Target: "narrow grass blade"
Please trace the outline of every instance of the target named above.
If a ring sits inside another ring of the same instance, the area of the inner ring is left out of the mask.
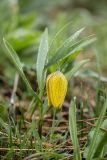
[[[96,144],[95,148],[95,152],[93,158],[96,158],[101,157],[99,158],[103,157],[102,158],[107,154],[107,119],[105,119],[101,125],[99,132],[97,136]],[[92,141],[95,130],[95,127],[93,127],[90,132],[89,131],[87,145],[84,151],[84,158],[86,158],[89,150],[90,142]]]
[[[37,78],[39,86],[40,90],[41,88],[41,86],[43,82],[44,78],[43,75],[45,74],[43,72],[46,61],[48,50],[48,30],[46,29],[43,34],[41,40],[38,53],[37,60],[36,68],[37,70]]]
[[[2,126],[5,130],[8,135],[9,135],[10,131],[10,129],[8,125],[0,118],[0,126]]]
[[[60,28],[59,30],[55,35],[52,40],[49,47],[49,52],[51,50],[54,43],[59,36],[60,35],[61,35],[64,30],[68,28],[67,27],[73,22],[70,22],[68,23],[62,27],[61,26],[61,30]]]
[[[6,49],[5,52],[5,53],[11,62],[13,63],[17,70],[19,74],[23,80],[27,87],[30,92],[34,95],[35,95],[36,98],[40,101],[39,97],[38,96],[33,90],[30,84],[25,75],[23,71],[22,64],[20,61],[19,57],[18,56],[12,47],[4,37],[3,39],[3,46],[4,44],[3,48]]]
[[[73,43],[79,36],[82,32],[83,32],[84,28],[82,28],[77,31],[63,42],[62,45],[56,50],[59,50],[64,47],[64,48],[67,47],[69,47],[72,43],[73,45]]]
[[[69,127],[71,139],[74,147],[74,159],[77,160],[81,160],[81,156],[79,144],[77,136],[77,132],[76,117],[76,103],[74,98],[73,102],[72,100],[70,104],[69,115]]]
[[[107,130],[106,133],[100,138],[102,138],[99,144],[98,145],[98,146],[95,152],[94,157],[101,157],[101,155],[105,145],[107,145]],[[107,152],[106,151],[106,153],[107,153]]]
[[[107,106],[107,100],[106,100],[101,112],[99,117],[97,121],[94,133],[91,143],[89,147],[89,150],[87,156],[87,160],[92,160],[93,157],[95,152],[95,149],[97,141],[97,136],[99,135],[100,129],[104,116],[106,112]]]
[[[69,79],[73,76],[74,76],[75,73],[83,66],[90,61],[88,60],[90,59],[85,59],[87,60],[83,60],[81,61],[73,67],[73,69],[66,74],[67,79]]]
[[[72,42],[65,44],[67,45],[63,45],[59,48],[57,50],[54,56],[51,58],[46,66],[47,67],[51,66],[52,65],[56,64],[56,62],[60,61],[69,56],[73,54],[75,54],[75,52],[79,52],[80,51],[92,43],[97,39],[93,38],[87,37],[89,38],[85,38],[73,44],[70,43]]]

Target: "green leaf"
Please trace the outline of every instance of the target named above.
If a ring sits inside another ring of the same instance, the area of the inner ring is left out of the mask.
[[[66,40],[65,41],[61,46],[60,48],[69,46],[69,45],[75,41],[82,32],[83,32],[84,28],[81,28],[81,29],[77,31],[71,36]]]
[[[63,48],[61,47],[66,47],[73,43],[78,37],[80,34],[81,33],[83,32],[84,28],[82,28],[77,31],[67,39],[63,42],[63,44],[57,49]],[[55,42],[53,41],[59,36],[57,35],[62,34],[59,32],[62,32],[65,27],[63,28],[61,28],[63,29],[59,31],[56,35],[55,39],[54,38],[52,42]],[[49,51],[51,51],[51,47],[50,45]]]
[[[48,67],[65,58],[71,55],[71,54],[75,54],[75,52],[78,52],[87,46],[92,43],[97,39],[93,38],[87,37],[89,38],[85,38],[71,45],[71,41],[72,42],[71,40],[69,44],[69,42],[67,43],[66,41],[66,45],[63,45],[59,48],[57,50],[54,56],[51,58],[46,66],[47,67]]]
[[[4,104],[0,103],[0,117],[4,120],[6,120],[8,116],[7,117],[8,113],[8,107]]]
[[[17,70],[19,74],[23,80],[30,92],[35,96],[36,96],[36,98],[40,101],[39,97],[38,96],[33,90],[30,84],[25,75],[23,71],[22,64],[20,61],[20,60],[17,54],[12,47],[4,37],[3,39],[3,43],[6,50],[5,52],[10,61],[13,63]]]
[[[64,30],[68,28],[67,27],[72,23],[70,22],[68,23],[62,27],[60,27],[62,28],[58,30],[58,31],[53,38],[51,42],[49,47],[49,51],[52,50],[54,43],[55,42],[56,42],[59,36],[62,35]]]
[[[66,75],[67,79],[68,79],[72,78],[77,71],[83,66],[90,61],[88,60],[90,59],[85,59],[87,60],[83,60],[76,64],[75,65],[72,70],[67,73]]]
[[[100,128],[100,130],[97,136],[96,144],[95,148],[95,152],[93,158],[99,158],[100,156],[100,158],[106,155],[107,153],[107,119],[105,119],[102,124]],[[84,158],[88,157],[87,156],[88,151],[89,151],[90,142],[91,142],[95,131],[95,127],[93,128],[92,129],[89,133],[88,137],[88,141],[87,144],[88,144],[86,148],[85,149],[84,154]]]
[[[46,99],[43,104],[43,108],[42,117],[46,114],[49,108],[48,104],[47,99]]]
[[[74,61],[77,56],[82,52],[80,51],[76,52],[74,53],[76,54],[72,54],[63,60],[59,63],[60,67],[60,70],[65,74],[70,71],[71,71],[71,69],[73,66]]]
[[[71,139],[74,147],[74,156],[75,160],[81,160],[81,156],[79,144],[77,136],[77,132],[76,117],[76,103],[75,98],[72,102],[71,100],[69,111],[69,127]]]
[[[101,138],[100,136],[100,141],[95,152],[94,157],[100,157],[102,153],[104,146],[107,145],[107,130],[106,132]],[[107,150],[106,153],[104,154],[107,154]]]
[[[19,28],[13,31],[8,33],[6,38],[12,45],[16,51],[18,51],[26,48],[32,45],[33,44],[35,44],[38,40],[40,36],[40,33],[38,32],[31,31],[27,29],[23,28]]]
[[[17,68],[21,71],[22,71],[22,67],[23,67],[22,63],[21,63],[19,58],[17,54],[18,53],[15,53],[14,49],[12,47],[9,43],[4,37],[3,40],[5,47],[7,51],[6,53],[8,57],[12,62],[13,60],[13,62],[16,67]]]
[[[93,158],[93,160],[106,160],[106,158]]]
[[[100,129],[104,116],[106,112],[107,106],[107,100],[106,100],[103,107],[99,117],[97,121],[94,133],[93,137],[91,141],[91,144],[90,144],[87,156],[87,160],[92,160],[92,159],[94,155],[97,142],[97,136],[99,135]]]
[[[36,70],[37,68],[37,78],[39,86],[40,90],[41,89],[41,85],[42,85],[44,79],[43,74],[44,76],[44,68],[46,61],[48,50],[48,31],[46,28],[42,36],[39,48],[37,59]]]

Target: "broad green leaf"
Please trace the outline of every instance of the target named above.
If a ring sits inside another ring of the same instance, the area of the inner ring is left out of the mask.
[[[30,92],[35,96],[36,96],[36,98],[40,101],[39,97],[38,96],[33,90],[30,84],[25,75],[23,71],[22,64],[20,61],[20,60],[17,54],[12,47],[4,37],[3,39],[3,43],[6,50],[5,53],[11,62],[13,63],[17,70],[19,74],[23,80]]]
[[[43,82],[44,76],[43,78],[44,72],[44,68],[46,61],[48,50],[48,31],[46,28],[42,36],[39,48],[37,59],[36,70],[37,68],[37,78],[39,86],[40,90],[41,88],[41,86]]]
[[[71,100],[69,111],[69,125],[70,135],[74,148],[74,159],[77,160],[81,160],[82,159],[81,156],[79,144],[77,136],[77,131],[76,116],[76,103],[75,98],[72,102]]]
[[[107,106],[107,100],[106,100],[103,107],[99,117],[97,121],[94,133],[93,137],[90,144],[87,156],[87,160],[92,160],[92,159],[94,155],[97,142],[97,136],[98,136],[100,132],[100,128],[103,121],[104,116],[106,112]]]
[[[71,71],[70,71],[67,73],[66,74],[67,79],[68,79],[72,78],[77,71],[83,66],[90,61],[88,60],[90,59],[85,59],[87,60],[83,60],[76,64],[74,66]]]
[[[51,58],[46,66],[47,67],[48,67],[56,63],[56,62],[61,60],[71,55],[71,54],[75,54],[75,52],[78,52],[86,47],[90,44],[94,42],[96,39],[94,38],[88,38],[90,37],[83,39],[77,42],[72,45],[71,46],[71,42],[68,46],[68,44],[57,49],[57,50],[54,56]]]
[[[11,43],[15,50],[17,50],[17,51],[28,47],[32,45],[33,44],[35,44],[38,40],[40,36],[40,33],[39,32],[29,31],[31,30],[21,28],[21,30],[19,27],[18,29],[8,33],[6,39]]]

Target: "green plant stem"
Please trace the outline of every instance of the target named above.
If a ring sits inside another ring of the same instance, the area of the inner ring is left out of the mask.
[[[52,142],[52,138],[55,130],[55,120],[56,112],[56,108],[54,108],[53,111],[53,118],[51,131],[50,138],[50,142]]]
[[[40,113],[39,118],[38,131],[40,138],[42,138],[42,130],[43,120],[43,116],[42,111],[43,113],[42,105],[40,105]]]
[[[41,89],[39,94],[40,100],[41,98],[42,103],[39,103],[39,111],[40,115],[39,113],[39,118],[38,131],[40,138],[42,138],[42,132],[43,118],[43,103],[42,99],[43,95],[43,89],[44,91],[43,87],[44,89],[43,85],[44,86],[42,83]]]

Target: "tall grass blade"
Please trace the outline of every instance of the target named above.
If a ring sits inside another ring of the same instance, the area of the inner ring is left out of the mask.
[[[10,131],[10,129],[8,125],[0,118],[0,126],[4,128],[7,134],[9,135]]]
[[[30,92],[34,95],[35,95],[36,98],[40,101],[39,97],[38,96],[33,90],[30,84],[25,75],[23,71],[23,68],[22,63],[21,63],[19,58],[17,54],[9,43],[4,37],[3,39],[3,44],[4,44],[3,48],[6,49],[5,52],[5,53],[11,62],[13,63],[17,70],[19,74],[23,80],[26,85],[26,86]]]
[[[92,160],[92,159],[94,155],[97,141],[97,136],[99,135],[100,129],[104,116],[106,112],[107,106],[107,100],[106,100],[103,106],[102,110],[98,119],[96,125],[93,137],[90,145],[89,148],[87,156],[87,160]]]
[[[55,35],[52,40],[49,47],[49,52],[51,50],[54,43],[59,36],[60,35],[61,35],[64,30],[68,28],[67,27],[73,22],[70,22],[68,23],[62,27],[61,26],[61,30],[60,28],[59,30]]]
[[[85,38],[73,44],[71,42],[66,44],[67,45],[63,45],[59,48],[57,50],[54,56],[51,58],[46,66],[47,67],[52,66],[50,65],[56,64],[56,62],[60,61],[65,58],[73,54],[75,54],[75,52],[79,52],[80,51],[92,43],[97,39],[93,38],[87,37],[89,38]]]
[[[77,132],[76,117],[76,103],[75,99],[73,100],[72,100],[70,104],[69,115],[69,127],[71,139],[74,147],[74,159],[77,160],[81,160],[81,156],[79,144],[77,136]]]
[[[87,63],[89,62],[89,59],[85,59],[87,60],[83,60],[81,61],[72,68],[72,70],[67,73],[66,76],[68,80],[72,77],[73,77],[76,72]]]

